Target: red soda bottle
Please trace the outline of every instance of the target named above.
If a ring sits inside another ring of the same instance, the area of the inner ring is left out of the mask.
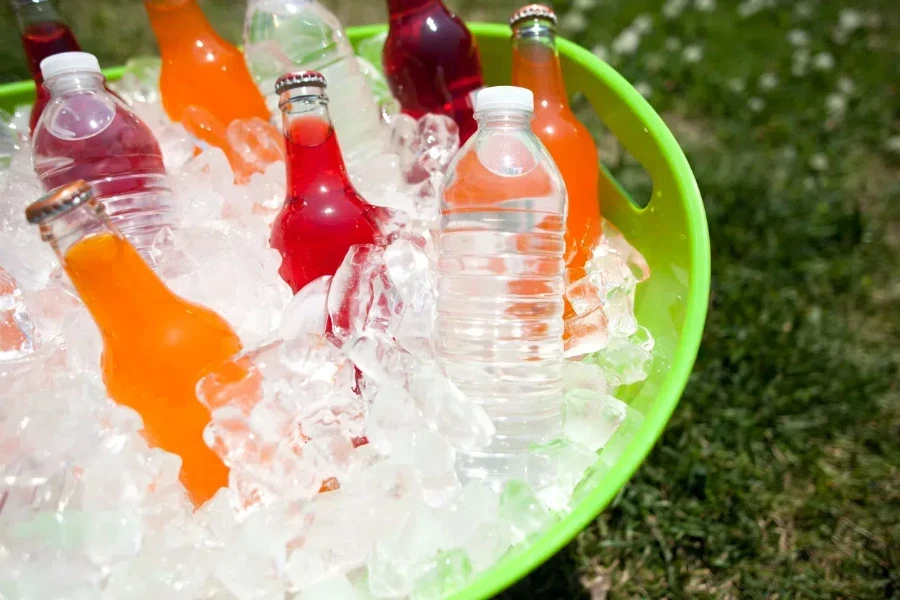
[[[49,92],[43,87],[43,78],[40,67],[41,61],[49,56],[62,52],[77,51],[81,49],[70,28],[61,21],[51,0],[12,0],[25,52],[36,88],[36,95],[30,117],[30,129],[33,133],[50,96]]]
[[[270,245],[281,253],[283,261],[278,272],[296,293],[312,280],[325,275],[334,275],[351,246],[358,244],[374,244],[381,240],[376,221],[377,209],[365,201],[354,188],[349,178],[328,111],[328,100],[325,94],[326,81],[319,72],[302,71],[283,75],[275,82],[282,116],[286,147],[287,187],[286,200],[273,225]]]
[[[390,26],[383,52],[383,60],[386,77],[404,112],[417,119],[428,112],[448,115],[457,121],[462,144],[478,129],[473,117],[473,94],[484,85],[480,61],[475,39],[460,18],[448,10],[441,0],[388,0]]]

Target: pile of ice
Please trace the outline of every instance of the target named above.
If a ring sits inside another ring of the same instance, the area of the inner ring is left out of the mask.
[[[29,145],[19,132],[28,115],[16,114],[0,139],[0,253],[0,597],[43,600],[68,598],[199,599],[298,599],[441,598],[554,524],[603,476],[641,422],[641,415],[614,396],[618,387],[645,379],[651,364],[653,339],[633,316],[635,286],[650,274],[643,259],[609,223],[586,271],[571,274],[567,296],[574,312],[566,327],[573,336],[565,375],[564,438],[531,449],[526,476],[495,490],[477,481],[461,482],[455,471],[455,452],[485,447],[493,425],[444,375],[432,351],[431,331],[435,309],[435,225],[440,177],[459,145],[456,125],[443,117],[393,117],[390,147],[375,163],[350,166],[357,184],[370,201],[393,209],[386,247],[355,246],[335,275],[314,281],[293,298],[277,273],[280,258],[268,245],[268,228],[284,196],[284,164],[263,162],[247,183],[235,186],[225,153],[213,147],[194,155],[195,141],[163,115],[153,83],[133,75],[120,90],[159,136],[182,213],[182,228],[160,233],[151,252],[153,265],[176,293],[212,308],[234,324],[246,350],[203,380],[197,389],[213,415],[205,439],[231,467],[231,485],[194,512],[178,479],[180,458],[144,443],[140,415],[108,400],[99,374],[100,335],[48,247],[23,218],[23,208],[42,193],[31,171]],[[333,319],[333,334],[324,335],[327,314]]]

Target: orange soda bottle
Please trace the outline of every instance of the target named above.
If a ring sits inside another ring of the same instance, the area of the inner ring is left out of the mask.
[[[143,418],[145,437],[150,444],[179,455],[183,460],[180,478],[195,505],[204,503],[221,487],[228,485],[228,470],[219,457],[203,442],[203,431],[210,418],[209,410],[196,398],[195,387],[202,377],[241,349],[240,341],[227,322],[210,310],[181,299],[169,290],[106,216],[104,206],[93,197],[93,189],[80,180],[60,187],[26,208],[26,219],[40,227],[43,240],[49,242],[100,330],[103,339],[102,372],[109,396],[115,401],[135,409]]]
[[[533,4],[521,8],[514,13],[510,21],[513,33],[512,85],[527,88],[533,91],[535,97],[534,116],[531,128],[547,149],[561,172],[568,192],[568,214],[566,226],[566,263],[569,268],[583,268],[601,234],[601,221],[598,188],[599,171],[596,146],[588,130],[575,116],[570,107],[555,42],[557,17],[551,8]]]
[[[162,61],[160,80],[160,92],[164,109],[172,120],[184,124],[193,135],[214,146],[222,148],[230,158],[238,180],[246,176],[245,165],[235,161],[235,154],[219,132],[236,120],[257,118],[269,123],[270,114],[263,97],[252,79],[240,50],[217,34],[195,0],[143,0],[157,40]],[[194,106],[201,111],[186,121],[186,110]],[[272,139],[280,140],[281,136],[275,127],[271,125]],[[209,122],[198,121],[197,114],[208,116]]]

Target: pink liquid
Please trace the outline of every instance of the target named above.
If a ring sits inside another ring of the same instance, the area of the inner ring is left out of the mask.
[[[279,273],[296,293],[315,278],[334,274],[340,266],[350,247],[356,244],[375,244],[381,239],[374,221],[376,210],[357,193],[350,182],[331,122],[316,116],[299,116],[286,120],[285,138],[287,153],[288,186],[286,202],[273,225],[270,243],[283,256]]]
[[[429,112],[445,114],[454,118],[460,128],[461,143],[466,141],[478,128],[473,118],[473,93],[484,85],[479,56],[474,38],[460,18],[448,10],[440,0],[388,0],[390,15],[390,27],[383,54],[385,73],[394,94],[400,102],[405,113],[417,118]]]
[[[50,98],[50,94],[43,86],[43,79],[40,67],[41,61],[49,56],[63,52],[80,51],[80,46],[68,26],[58,21],[35,22],[27,26],[21,38],[29,65],[36,87],[36,96],[30,117],[30,130],[34,132],[38,121],[44,109]]]
[[[174,224],[174,207],[158,142],[147,126],[119,100],[103,89],[103,77],[99,73],[81,72],[52,77],[45,83],[52,95],[32,136],[32,154],[35,171],[46,191],[81,178],[92,184],[110,219],[138,250],[146,253],[160,229]]]
[[[82,128],[85,115],[102,115],[112,118],[108,126],[93,135],[79,139],[58,138],[43,122],[33,137],[36,172],[44,188],[50,190],[74,180],[81,179],[98,184],[98,196],[116,195],[143,191],[147,180],[165,176],[165,170],[158,142],[147,126],[135,115],[116,100],[110,99],[115,107],[110,111],[97,110],[100,101],[94,93],[66,97],[64,106],[53,119],[55,128],[77,131]]]

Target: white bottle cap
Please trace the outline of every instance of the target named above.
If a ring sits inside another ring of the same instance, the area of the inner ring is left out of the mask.
[[[40,67],[43,77],[45,80],[60,74],[68,72],[82,72],[86,71],[91,72],[101,73],[100,65],[96,57],[90,53],[80,52],[63,52],[48,57],[41,61]]]
[[[533,111],[534,107],[534,96],[532,91],[525,88],[513,86],[497,86],[485,88],[479,91],[476,96],[474,106],[474,112],[491,109],[512,109]]]

